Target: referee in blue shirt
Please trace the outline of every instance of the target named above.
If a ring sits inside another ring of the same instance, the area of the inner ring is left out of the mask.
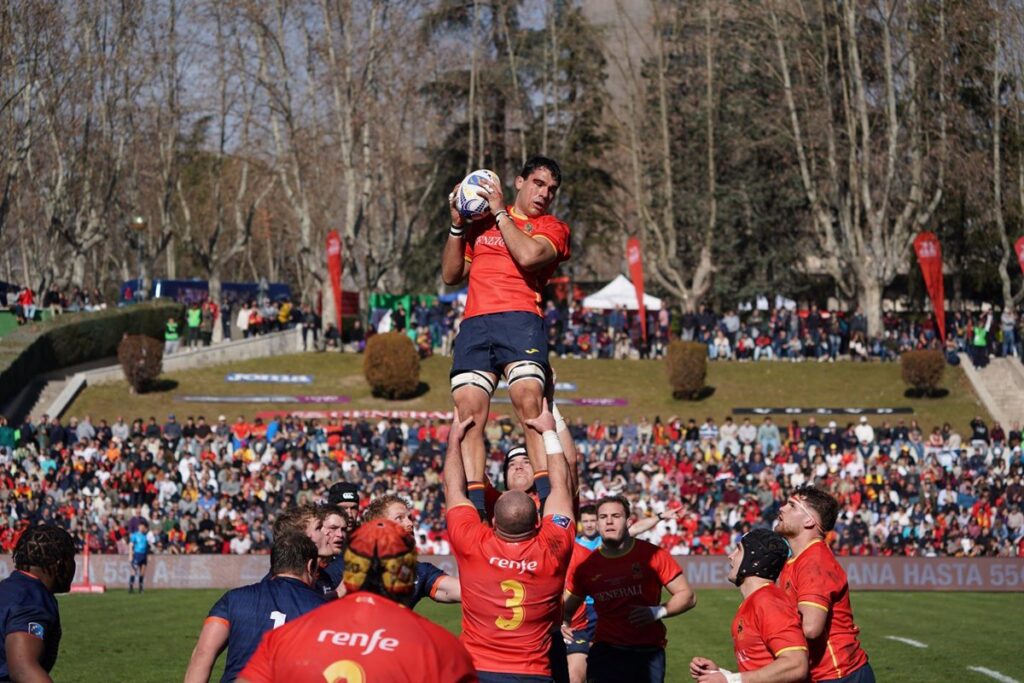
[[[64,530],[56,526],[40,525],[27,528],[18,540],[13,553],[15,571],[0,584],[0,626],[3,645],[0,649],[0,681],[20,680],[51,681],[49,674],[56,661],[61,634],[61,627],[55,593],[64,593],[70,590],[75,571],[75,548],[71,536]]]
[[[227,659],[221,683],[234,681],[256,649],[264,633],[278,627],[324,604],[327,599],[312,588],[318,569],[318,553],[316,544],[305,535],[293,532],[276,536],[272,547],[270,575],[257,583],[228,591],[214,605],[205,621],[194,650],[184,679],[185,683],[208,683],[216,658],[227,647]]]

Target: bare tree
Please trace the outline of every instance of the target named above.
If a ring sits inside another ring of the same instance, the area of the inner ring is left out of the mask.
[[[942,197],[947,151],[945,54],[945,9],[941,1],[933,24],[926,23],[920,3],[860,0],[835,4],[822,0],[781,3],[774,0],[765,5],[768,26],[776,50],[774,72],[783,91],[803,187],[810,210],[810,220],[828,270],[843,294],[856,299],[866,316],[869,334],[880,333],[882,290],[906,267],[913,238],[928,224]]]

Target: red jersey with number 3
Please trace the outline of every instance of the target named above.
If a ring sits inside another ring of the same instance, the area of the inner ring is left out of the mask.
[[[781,589],[774,584],[766,583],[745,598],[732,622],[732,634],[735,654],[740,672],[754,671],[769,665],[783,652],[808,649],[797,609]]]
[[[662,589],[682,573],[680,566],[669,553],[654,545],[638,539],[632,539],[632,548],[622,556],[608,557],[605,548],[599,548],[580,563],[568,577],[565,588],[576,597],[592,596],[598,617],[594,641],[620,646],[666,647],[666,628],[662,620],[640,627],[631,624],[629,618],[632,608],[638,606],[652,607],[660,604]]]
[[[559,621],[561,600],[566,572],[574,543],[575,526],[571,518],[559,515],[545,516],[536,535],[524,541],[511,542],[498,538],[493,529],[481,521],[475,508],[467,503],[449,508],[446,517],[451,546],[458,563],[462,598],[462,641],[469,652],[478,671],[543,676],[550,676],[549,650],[552,625]]]
[[[830,612],[826,625],[826,631],[818,638],[808,642],[810,674],[812,681],[828,680],[845,677],[867,663],[868,657],[859,644],[859,629],[854,623],[847,576],[826,544],[819,540],[811,543],[796,557],[789,560],[780,575],[778,583],[792,603]]]
[[[470,263],[468,295],[463,318],[501,312],[524,311],[541,315],[540,303],[543,289],[558,265],[570,257],[570,235],[568,226],[553,216],[547,214],[532,218],[520,215],[509,206],[509,213],[519,230],[536,239],[544,240],[553,247],[558,257],[548,266],[531,271],[520,268],[511,256],[500,230],[492,217],[473,223],[468,230],[464,246],[464,259]]]
[[[239,677],[250,683],[273,683],[277,681],[322,681],[326,683],[371,683],[375,681],[388,681],[394,683],[472,683],[478,680],[468,653],[451,633],[409,609],[381,596],[365,592],[357,592],[327,604],[266,634]]]

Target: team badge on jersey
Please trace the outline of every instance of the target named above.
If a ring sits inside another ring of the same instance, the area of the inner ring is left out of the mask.
[[[40,639],[44,639],[45,631],[44,627],[42,624],[35,622],[29,622],[28,627],[28,633],[33,636]]]
[[[551,517],[553,523],[562,528],[568,528],[571,522],[571,518],[561,515],[556,514]]]
[[[525,226],[524,230],[527,234],[531,234],[534,230],[534,228],[533,224],[528,222]]]
[[[632,577],[634,580],[638,580],[642,579],[642,569],[640,563],[636,562],[633,563],[631,568],[632,572]]]

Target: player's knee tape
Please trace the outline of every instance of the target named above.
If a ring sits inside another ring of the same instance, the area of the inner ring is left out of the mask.
[[[542,365],[534,361],[524,361],[515,362],[508,365],[505,370],[506,381],[510,387],[517,382],[525,380],[534,380],[540,383],[542,387],[546,386],[547,378],[547,369]]]
[[[467,371],[454,375],[451,379],[451,389],[452,393],[465,386],[474,386],[484,391],[489,397],[493,395],[497,384],[485,373],[477,371]]]

